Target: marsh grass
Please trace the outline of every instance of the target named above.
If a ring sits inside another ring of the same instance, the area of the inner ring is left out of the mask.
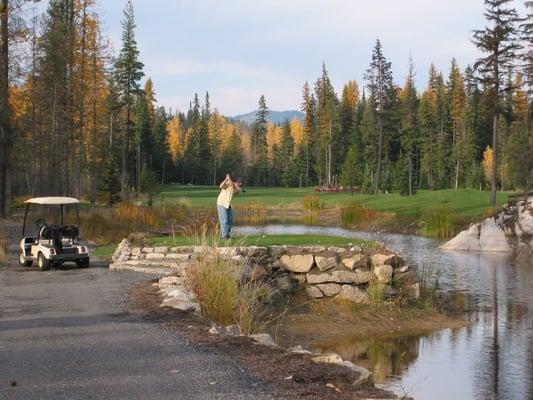
[[[376,219],[379,213],[376,211],[358,203],[352,203],[348,205],[341,208],[341,222],[344,227],[350,227],[361,224],[364,224]]]
[[[187,208],[181,204],[175,205],[163,205],[159,207],[148,207],[138,206],[131,203],[120,203],[117,207],[111,208],[103,208],[92,211],[88,211],[80,213],[80,231],[82,238],[95,242],[97,244],[102,245],[120,242],[124,238],[135,232],[150,232],[163,226],[173,226],[178,223],[186,221],[188,218]],[[68,222],[74,222],[74,220]]]
[[[197,257],[193,263],[188,276],[190,286],[196,295],[200,304],[203,316],[207,319],[223,325],[237,324],[243,333],[248,334],[262,330],[266,325],[266,300],[269,289],[261,281],[243,281],[243,275],[245,263],[218,256],[213,256],[207,252]]]
[[[263,203],[257,202],[251,202],[239,205],[236,213],[235,221],[237,224],[248,225],[260,225],[264,224],[267,220],[267,207]]]
[[[308,195],[303,198],[303,206],[304,210],[310,212],[315,213],[323,209],[325,206],[323,202],[319,196],[313,195]]]
[[[377,282],[373,280],[369,284],[367,289],[367,293],[369,297],[370,304],[374,306],[378,306],[383,304],[386,300],[386,289],[384,285]]]
[[[430,209],[423,213],[422,218],[422,232],[424,236],[440,239],[447,239],[453,237],[458,231],[460,229],[461,223],[460,219],[452,209],[447,207],[439,207]]]

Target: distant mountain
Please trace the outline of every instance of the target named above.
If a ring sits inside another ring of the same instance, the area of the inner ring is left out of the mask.
[[[267,121],[276,124],[284,122],[287,118],[290,122],[296,117],[302,122],[305,114],[297,110],[281,111],[277,111],[269,110],[268,112]],[[256,111],[255,111],[235,116],[230,118],[230,119],[248,124],[252,124],[255,120],[256,116]]]

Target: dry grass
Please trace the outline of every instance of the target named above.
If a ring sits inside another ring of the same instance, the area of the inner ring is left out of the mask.
[[[267,219],[267,208],[264,204],[257,202],[250,202],[242,205],[238,205],[238,211],[236,216],[235,221],[240,224],[259,225],[264,224]]]
[[[188,276],[190,285],[197,297],[201,306],[203,316],[207,319],[222,325],[237,324],[243,333],[248,334],[259,331],[266,325],[265,316],[266,306],[265,299],[269,290],[262,282],[242,281],[245,262],[237,262],[230,259],[212,255],[206,252],[195,260]]]
[[[423,229],[422,231],[425,236],[441,239],[447,239],[453,237],[458,231],[461,225],[458,217],[452,209],[445,207],[440,207],[438,208],[434,208],[427,211],[423,214]]]
[[[163,226],[173,226],[178,223],[187,221],[187,209],[184,205],[169,206],[167,205],[155,208],[144,207],[135,205],[131,203],[121,203],[115,208],[104,208],[80,214],[80,230],[83,238],[94,242],[101,245],[106,244],[117,243],[132,233],[137,232],[149,232],[154,230]]]
[[[321,200],[319,196],[312,195],[308,195],[303,198],[303,207],[305,211],[312,212],[317,212],[324,208],[324,204]]]
[[[363,224],[367,223],[373,220],[377,217],[379,213],[372,209],[366,207],[358,203],[352,203],[341,208],[341,222],[344,227],[352,227],[356,225]]]

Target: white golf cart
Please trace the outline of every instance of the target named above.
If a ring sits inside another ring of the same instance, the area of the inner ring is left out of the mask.
[[[79,244],[79,231],[77,226],[79,225],[79,211],[78,206],[79,200],[69,197],[40,197],[30,199],[25,201],[26,205],[22,233],[22,239],[20,243],[19,265],[26,267],[31,266],[35,260],[41,270],[48,270],[54,265],[59,266],[65,262],[74,262],[81,268],[87,268],[89,265],[89,256],[87,247]],[[39,205],[45,207],[59,208],[60,216],[60,224],[49,224],[45,220],[40,218],[35,221],[36,232],[34,235],[26,236],[26,222],[31,205]],[[70,205],[74,206],[77,218],[77,225],[64,225],[64,215],[65,207]]]

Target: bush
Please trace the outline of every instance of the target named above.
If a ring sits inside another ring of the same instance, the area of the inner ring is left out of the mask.
[[[265,312],[266,308],[264,300],[267,292],[263,284],[255,282],[243,282],[241,278],[243,276],[244,264],[205,253],[195,259],[188,276],[190,285],[200,304],[203,316],[207,319],[222,325],[237,324],[243,333],[248,334],[261,330],[265,324]]]
[[[303,200],[303,206],[304,210],[311,212],[315,212],[319,211],[324,208],[324,205],[319,196],[305,196]]]
[[[142,193],[145,193],[148,197],[148,205],[150,208],[153,204],[153,198],[160,190],[159,184],[156,179],[155,173],[151,170],[147,168],[144,168],[141,174],[140,181],[141,188]]]
[[[378,213],[374,210],[357,203],[351,203],[350,205],[346,206],[341,209],[341,222],[344,227],[351,227],[355,225],[368,222],[377,217]]]
[[[455,213],[452,209],[445,207],[439,207],[441,208],[430,209],[423,214],[423,229],[422,231],[425,236],[441,239],[447,239],[453,237],[459,229],[459,220]]]

